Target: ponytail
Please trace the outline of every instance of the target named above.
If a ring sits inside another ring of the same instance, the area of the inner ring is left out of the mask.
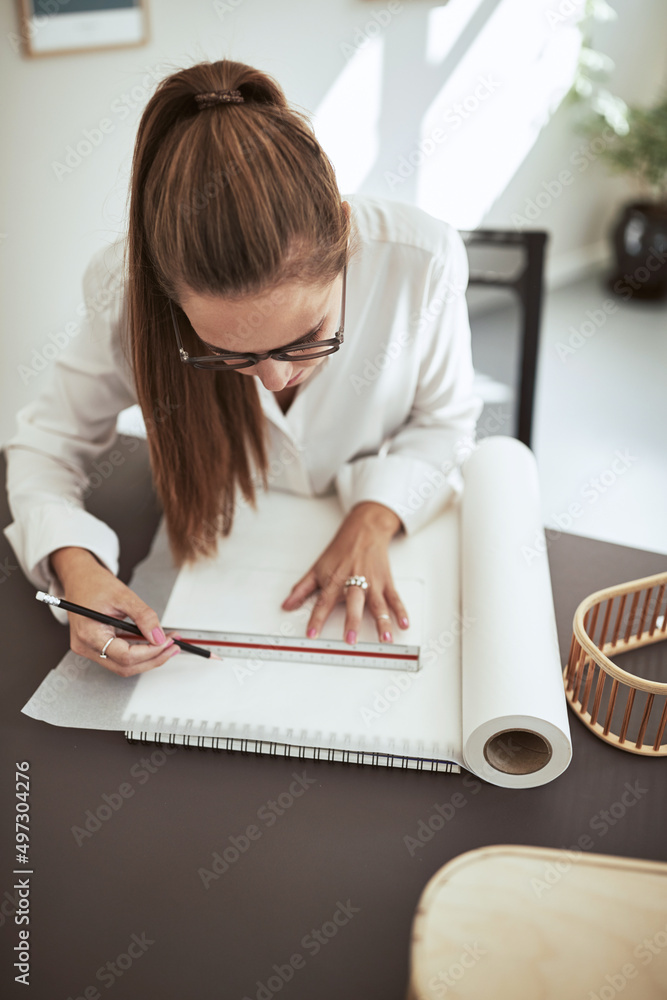
[[[146,422],[151,463],[156,489],[162,503],[171,547],[177,564],[215,551],[218,536],[231,532],[237,491],[255,508],[255,485],[268,488],[268,436],[255,379],[233,372],[203,371],[182,363],[177,352],[169,306],[173,301],[185,347],[195,351],[196,338],[178,299],[187,293],[235,297],[258,295],[284,282],[323,283],[333,280],[347,262],[349,227],[331,165],[304,115],[290,108],[278,83],[259,71],[240,63],[224,60],[178,71],[161,81],[143,112],[135,142],[129,200],[129,228],[126,249],[126,333],[139,401]],[[197,96],[221,91],[238,92],[242,100],[197,101]],[[154,412],[169,412],[163,421],[152,420]]]

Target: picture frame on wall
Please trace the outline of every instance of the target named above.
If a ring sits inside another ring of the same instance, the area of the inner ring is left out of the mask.
[[[149,36],[147,0],[18,0],[22,48],[25,55],[31,57],[51,56],[146,45]]]

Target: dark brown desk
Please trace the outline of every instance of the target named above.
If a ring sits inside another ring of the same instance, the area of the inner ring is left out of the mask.
[[[23,716],[19,710],[68,647],[68,634],[36,600],[4,537],[0,540],[3,658],[1,803],[3,807],[0,896],[1,995],[46,1000],[86,997],[227,1000],[286,998],[309,1000],[404,1000],[408,972],[409,932],[417,899],[430,876],[451,857],[482,845],[514,843],[579,849],[582,837],[592,838],[595,852],[666,860],[667,781],[665,763],[617,751],[592,736],[571,714],[574,760],[562,777],[535,790],[510,791],[483,784],[465,773],[444,775],[177,748],[166,754],[156,746],[129,745],[119,733],[58,728]],[[667,557],[563,533],[548,543],[562,657],[567,658],[574,610],[584,595],[607,585],[665,570]],[[91,497],[90,506],[120,533],[123,548],[122,577],[146,554],[158,518],[143,445]],[[30,761],[32,822],[31,987],[14,985],[13,950],[18,934],[12,918],[14,761]],[[454,796],[455,812],[422,848],[410,852],[404,839]],[[85,827],[87,810],[104,818],[88,837],[71,830]],[[625,795],[624,815],[613,817],[629,783],[636,793]],[[11,520],[3,498],[2,525]]]

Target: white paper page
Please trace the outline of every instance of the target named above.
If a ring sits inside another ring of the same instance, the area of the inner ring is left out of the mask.
[[[449,759],[460,757],[460,652],[458,507],[452,508],[413,537],[393,539],[389,550],[393,579],[411,620],[410,630],[391,627],[395,642],[422,645],[424,666],[417,673],[396,670],[232,658],[219,663],[182,653],[157,670],[142,674],[126,709],[127,728],[243,738]],[[162,621],[173,628],[304,635],[310,612],[284,612],[279,605],[333,537],[340,522],[340,509],[335,498],[306,498],[273,491],[258,497],[258,513],[244,507],[231,535],[221,542],[217,558],[182,569]],[[344,606],[335,608],[322,631],[323,638],[343,638]],[[377,641],[377,631],[367,610],[360,635],[361,641]]]
[[[178,576],[162,620],[165,630],[209,630],[211,623],[216,622],[216,631],[304,637],[314,601],[314,596],[299,609],[285,611],[280,607],[296,581],[295,572],[283,569],[258,569],[235,566],[231,572],[225,571],[225,563],[217,560],[208,560],[196,566],[184,568]],[[418,645],[421,633],[421,610],[423,602],[424,580],[403,579],[394,581],[405,605],[411,609],[409,630],[400,629],[392,620],[392,634],[395,643]],[[341,602],[331,612],[320,633],[324,639],[344,639],[345,607]],[[376,624],[366,605],[358,633],[358,641],[379,643]]]

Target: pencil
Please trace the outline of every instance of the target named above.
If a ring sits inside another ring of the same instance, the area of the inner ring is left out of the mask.
[[[60,607],[65,610],[117,628],[135,635],[145,638],[139,628],[133,623],[92,610],[58,597],[38,591],[36,595],[36,599],[50,605]],[[183,650],[207,658],[219,659],[209,651],[176,638],[173,642]]]

